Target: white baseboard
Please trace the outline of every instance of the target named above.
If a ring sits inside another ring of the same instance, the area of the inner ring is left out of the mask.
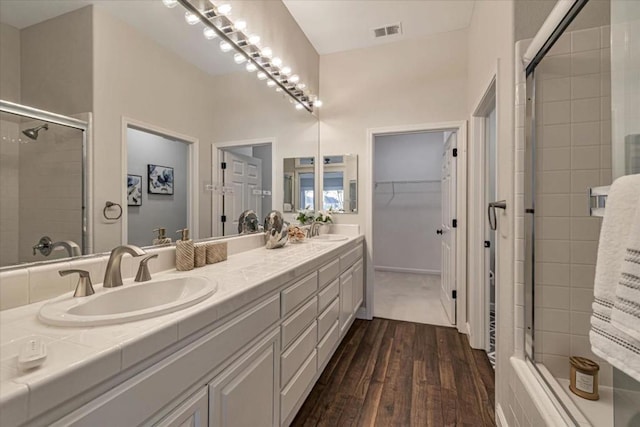
[[[383,266],[374,266],[374,270],[379,271],[395,272],[402,273],[416,274],[431,275],[441,275],[441,271],[439,270],[416,269],[408,268],[397,267]]]
[[[500,404],[496,404],[496,416],[497,426],[500,427],[509,427],[505,416],[502,408]]]

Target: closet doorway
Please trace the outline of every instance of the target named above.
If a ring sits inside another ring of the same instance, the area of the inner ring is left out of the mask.
[[[391,319],[450,326],[456,324],[456,177],[457,135],[456,130],[440,130],[392,133],[374,135],[373,148],[373,221],[374,309],[373,316]]]

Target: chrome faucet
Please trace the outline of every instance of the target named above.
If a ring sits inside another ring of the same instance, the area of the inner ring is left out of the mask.
[[[313,221],[310,227],[309,236],[310,238],[313,237],[319,236],[320,232],[320,227],[325,224],[324,223],[319,221]]]
[[[103,287],[107,288],[118,287],[123,285],[121,269],[121,257],[127,253],[135,257],[147,254],[142,249],[134,245],[124,245],[114,248],[111,252],[106,269],[104,278]]]

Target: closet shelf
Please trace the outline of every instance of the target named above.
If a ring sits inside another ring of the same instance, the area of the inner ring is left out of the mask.
[[[392,201],[396,194],[400,194],[433,193],[441,191],[441,180],[397,180],[393,181],[375,181],[375,192],[378,194],[391,194],[392,196],[388,203]],[[433,184],[431,185],[424,186],[424,184]]]

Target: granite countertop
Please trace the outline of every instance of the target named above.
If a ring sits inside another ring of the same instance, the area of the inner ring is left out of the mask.
[[[217,280],[217,292],[200,303],[176,312],[148,319],[115,325],[88,327],[56,327],[43,324],[37,318],[37,314],[44,301],[0,312],[0,409],[4,414],[2,418],[22,422],[37,416],[82,392],[136,365],[158,352],[179,342],[246,305],[272,292],[293,279],[320,266],[338,254],[344,246],[364,240],[361,234],[339,242],[305,242],[271,250],[260,248],[249,250],[229,257],[227,261],[184,272],[172,270],[154,274],[154,278],[177,276],[204,276]],[[17,368],[17,357],[20,347],[34,336],[41,338],[47,344],[47,358],[43,365],[31,371],[23,372]]]

